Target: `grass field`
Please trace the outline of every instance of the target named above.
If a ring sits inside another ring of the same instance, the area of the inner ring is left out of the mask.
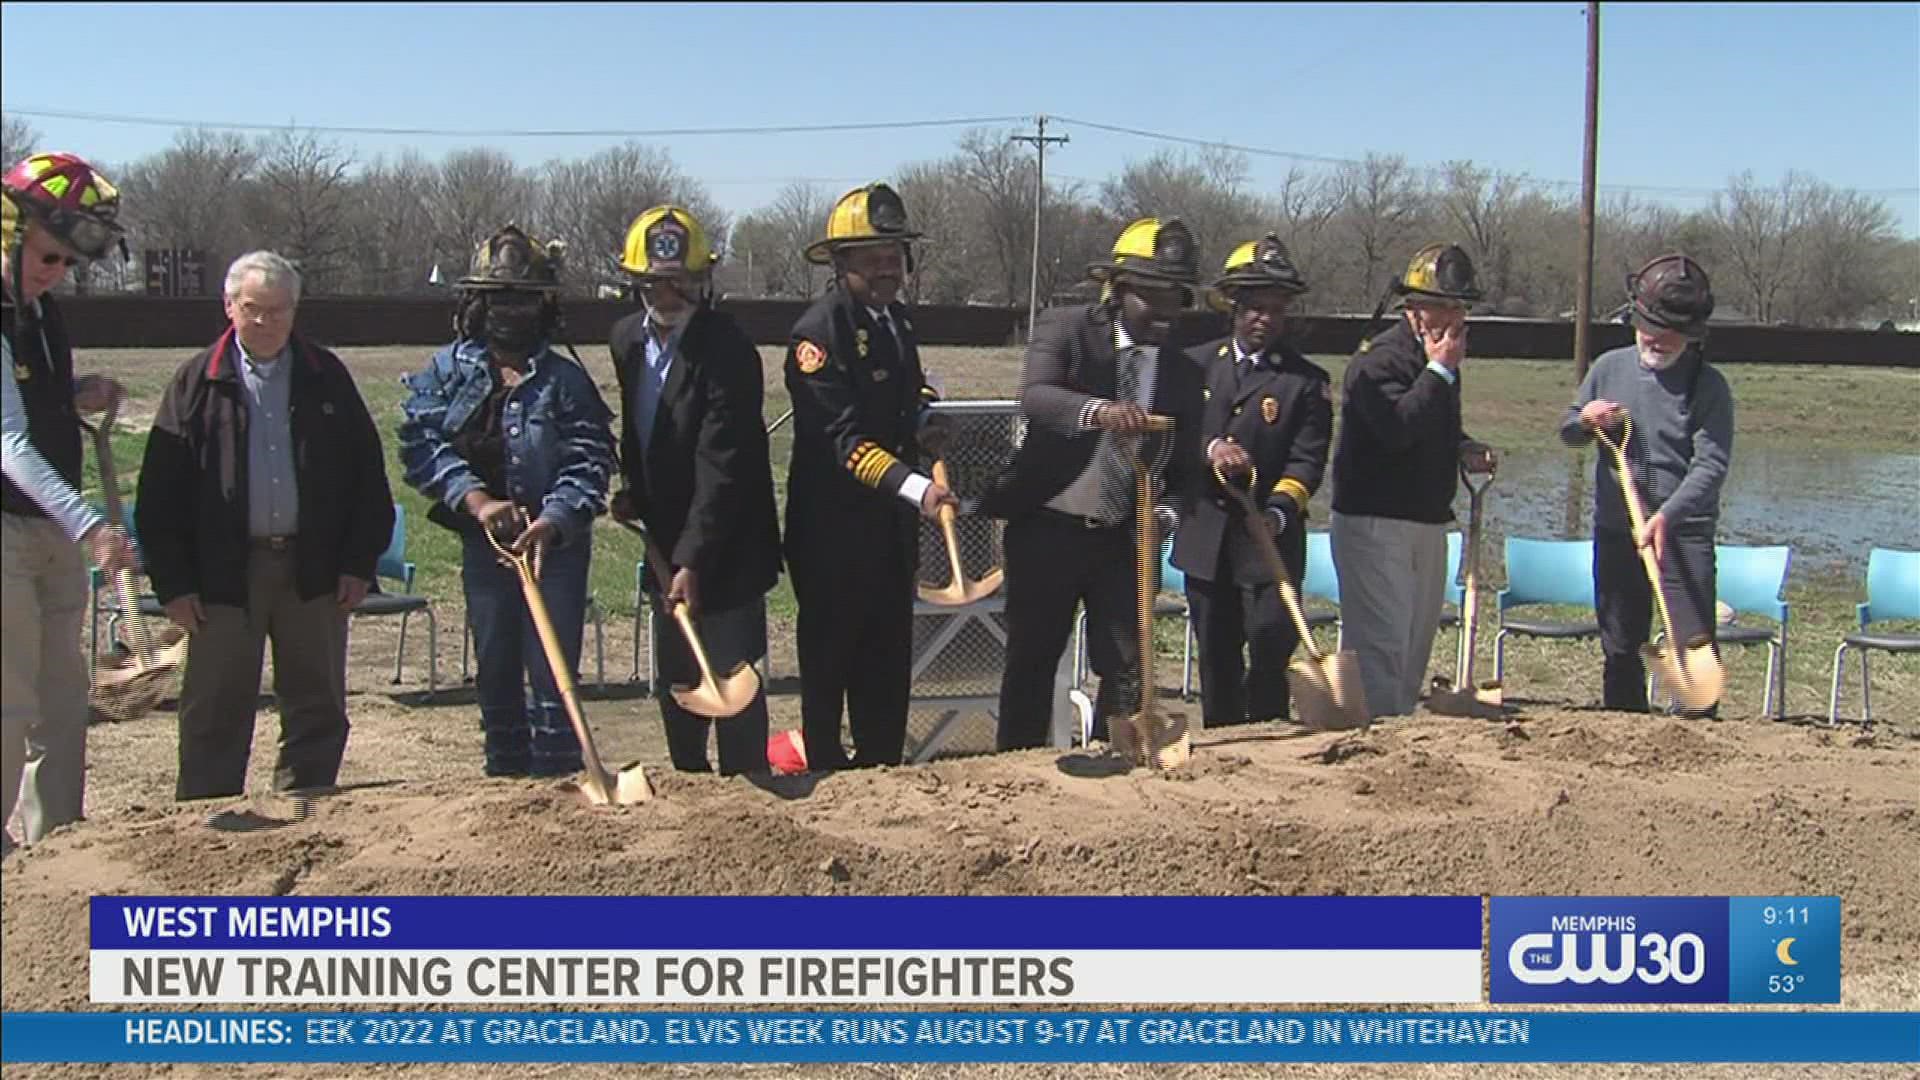
[[[1920,373],[1853,368],[1732,366],[1726,369],[1737,404],[1739,448],[1920,454]],[[399,376],[424,364],[430,347],[341,349],[374,415],[388,450],[390,481],[409,521],[409,559],[420,566],[417,588],[454,613],[460,604],[457,539],[425,521],[426,502],[402,483],[395,454],[402,393]],[[1475,436],[1505,451],[1558,448],[1552,432],[1572,392],[1572,370],[1564,361],[1469,360],[1464,422]],[[1792,712],[1824,714],[1832,648],[1854,625],[1854,604],[1864,598],[1860,577],[1796,572],[1787,589],[1794,621],[1787,679]],[[113,437],[122,486],[130,500],[148,425],[161,388],[187,350],[82,350],[77,369],[112,373],[129,387],[130,401]],[[1523,641],[1510,646],[1508,680],[1523,696],[1579,704],[1598,698],[1598,650],[1590,644],[1531,644]],[[1021,350],[927,347],[923,362],[954,399],[1005,398],[1017,395]],[[591,590],[610,621],[631,617],[638,540],[627,532],[604,523],[597,531]],[[1874,667],[1876,715],[1911,723],[1920,719],[1920,664],[1881,656]],[[1730,654],[1730,708],[1758,712],[1764,649]],[[788,408],[777,348],[762,347],[769,421]],[[613,374],[603,344],[580,349],[610,405],[619,411]],[[794,601],[785,579],[770,598],[774,638],[790,638]],[[786,463],[792,441],[790,424],[772,438],[777,498],[784,502]],[[1452,655],[1453,637],[1445,631],[1436,646],[1436,670]],[[1316,357],[1339,385],[1345,357]],[[1317,527],[1323,527],[1328,510],[1324,491],[1310,509]],[[1177,650],[1178,629],[1164,625],[1162,645]],[[1490,671],[1492,631],[1482,630],[1482,654]],[[1503,582],[1497,564],[1487,573],[1489,587]],[[459,627],[458,617],[443,613],[442,626]],[[780,674],[783,651],[776,645],[773,665]],[[1845,473],[1831,476],[1832,484],[1848,484]]]

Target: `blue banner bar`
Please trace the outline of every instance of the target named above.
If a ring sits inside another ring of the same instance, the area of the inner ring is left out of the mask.
[[[10,1063],[732,1062],[737,1063],[875,1062],[1920,1062],[1920,1013],[1718,1012],[1653,1013],[1061,1012],[711,1012],[115,1013],[8,1013],[0,1017],[0,1060]]]
[[[92,949],[548,949],[913,950],[971,949],[1068,951],[1082,949],[1480,949],[1481,903],[1478,897],[730,897],[346,897],[216,898],[112,896],[91,898]]]

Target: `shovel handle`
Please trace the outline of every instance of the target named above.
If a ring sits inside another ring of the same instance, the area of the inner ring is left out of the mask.
[[[673,605],[672,616],[678,625],[696,660],[704,686],[717,686],[717,681],[705,651],[702,639],[698,633],[691,614],[684,602],[678,602]]]
[[[1596,438],[1613,454],[1618,481],[1621,488],[1634,534],[1633,538],[1650,581],[1665,635],[1670,642],[1673,638],[1672,622],[1658,564],[1650,546],[1639,545],[1639,538],[1647,518],[1640,491],[1626,460],[1625,449],[1632,435],[1632,419],[1623,409],[1621,413],[1622,433],[1617,442],[1603,430],[1596,430]]]
[[[599,756],[579,702],[577,689],[546,605],[529,557],[515,552],[488,531],[488,540],[498,553],[512,564],[520,577],[524,597],[554,680],[581,748],[588,781],[603,802],[614,802],[614,785],[609,783],[610,775]]]
[[[942,503],[937,512],[937,518],[941,528],[950,563],[951,581],[957,584],[963,582],[964,578],[956,533],[956,510],[952,505]],[[936,459],[931,468],[932,480],[950,492],[951,486],[944,459]]]
[[[1301,644],[1316,663],[1323,659],[1304,616],[1297,593],[1259,510],[1252,502],[1251,491],[1257,483],[1257,470],[1249,470],[1249,487],[1245,490],[1230,482],[1216,466],[1213,472],[1221,485],[1242,507],[1244,524],[1264,562],[1273,576],[1283,604],[1295,625]]]

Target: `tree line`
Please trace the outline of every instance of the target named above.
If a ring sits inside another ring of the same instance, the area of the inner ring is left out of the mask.
[[[665,201],[685,205],[699,217],[724,255],[716,284],[734,297],[806,297],[823,287],[827,272],[804,261],[801,250],[822,235],[835,191],[807,181],[788,184],[767,204],[735,217],[663,147],[634,142],[526,168],[498,148],[464,147],[433,160],[416,150],[362,159],[350,146],[312,132],[291,129],[254,138],[208,129],[182,129],[167,148],[128,163],[98,162],[121,187],[132,249],[194,248],[206,254],[209,278],[244,249],[272,247],[300,264],[310,294],[431,295],[434,267],[449,282],[464,272],[476,243],[508,219],[568,244],[568,288],[579,295],[604,295],[624,284],[617,260],[627,227],[639,210]],[[1058,302],[1085,294],[1085,266],[1103,257],[1125,222],[1147,214],[1180,215],[1200,241],[1203,272],[1211,275],[1234,245],[1269,231],[1279,233],[1314,286],[1298,308],[1309,313],[1368,312],[1416,247],[1439,239],[1462,243],[1478,265],[1489,314],[1554,318],[1570,314],[1575,302],[1579,228],[1578,191],[1462,159],[1425,169],[1391,153],[1326,167],[1294,166],[1271,188],[1257,186],[1247,156],[1224,149],[1156,151],[1097,183],[1048,176],[1042,207],[1039,294]],[[1656,253],[1683,249],[1707,265],[1723,312],[1750,322],[1847,327],[1913,319],[1920,292],[1920,239],[1900,238],[1896,212],[1886,200],[1795,171],[1772,183],[1742,172],[1695,210],[1625,193],[1607,196],[1597,205],[1593,303],[1601,315],[1622,300],[1624,275]],[[903,164],[890,178],[927,241],[916,249],[916,291],[920,302],[1023,305],[1033,270],[1035,152],[1003,130],[972,129],[942,158]],[[141,267],[108,261],[92,269],[80,288],[138,290]],[[5,161],[12,163],[38,146],[37,132],[11,116],[5,120]]]

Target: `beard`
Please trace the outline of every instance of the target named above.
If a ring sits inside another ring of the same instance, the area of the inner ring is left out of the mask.
[[[1637,350],[1641,365],[1651,371],[1664,371],[1671,368],[1685,355],[1686,349],[1665,353],[1639,346]]]
[[[691,317],[695,308],[690,304],[681,307],[671,312],[648,305],[646,309],[648,319],[656,326],[669,330],[677,329],[685,324]]]

